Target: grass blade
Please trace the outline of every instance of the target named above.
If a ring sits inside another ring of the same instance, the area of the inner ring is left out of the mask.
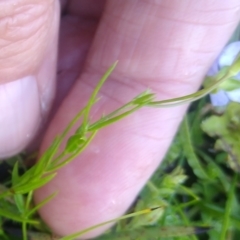
[[[194,151],[194,147],[191,139],[188,122],[187,117],[185,117],[183,121],[182,127],[180,131],[184,153],[188,161],[188,163],[192,168],[192,169],[196,176],[202,179],[206,180],[206,179],[210,180],[208,175],[207,174],[204,170],[201,163],[200,162]]]

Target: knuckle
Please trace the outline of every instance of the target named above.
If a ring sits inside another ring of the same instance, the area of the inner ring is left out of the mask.
[[[0,3],[0,50],[0,76],[6,79],[10,72],[17,68],[19,72],[23,74],[31,68],[35,68],[44,49],[47,42],[48,28],[51,24],[51,17],[53,9],[53,4],[54,0],[41,1],[41,0],[20,0],[16,1],[8,1],[4,3]]]

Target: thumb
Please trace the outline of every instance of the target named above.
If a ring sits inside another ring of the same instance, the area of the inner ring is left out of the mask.
[[[43,1],[41,0],[17,0],[15,1],[0,1],[0,98],[0,124],[1,128],[0,137],[0,157],[6,157],[15,154],[20,151],[31,141],[39,126],[50,107],[54,94],[57,45],[57,41],[59,6],[58,1],[50,0]]]

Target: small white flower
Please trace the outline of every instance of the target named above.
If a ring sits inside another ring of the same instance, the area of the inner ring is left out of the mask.
[[[233,62],[240,51],[240,41],[236,42],[234,42],[225,47],[224,49],[209,71],[207,75],[212,76],[218,73],[223,67],[230,66]],[[226,106],[230,101],[239,102],[240,102],[240,89],[235,89],[237,90],[228,91],[220,90],[216,93],[212,94],[210,94],[210,99],[213,106]],[[234,78],[240,81],[240,73],[235,77]]]

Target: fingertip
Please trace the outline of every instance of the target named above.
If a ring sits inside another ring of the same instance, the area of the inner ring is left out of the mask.
[[[45,1],[37,0],[19,0],[14,2],[12,1],[0,1],[0,63],[0,112],[1,110],[0,119],[1,126],[0,139],[0,158],[8,157],[21,151],[30,143],[44,119],[48,113],[54,96],[57,54],[59,15],[59,2],[56,0],[49,0]]]
[[[0,137],[0,157],[2,158],[11,156],[17,153],[23,149],[36,132],[36,129],[39,124],[41,120],[41,111],[39,101],[39,95],[36,78],[32,76],[28,76],[18,80],[0,85],[0,112],[2,113],[0,119],[1,132]]]

